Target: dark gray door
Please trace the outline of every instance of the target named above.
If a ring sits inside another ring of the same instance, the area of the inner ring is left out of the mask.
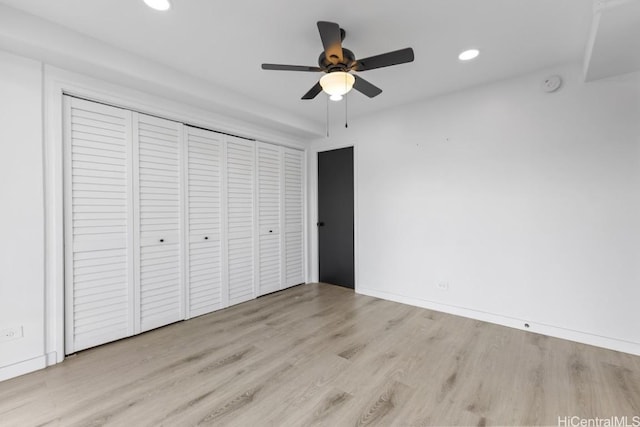
[[[354,289],[354,190],[353,147],[346,148],[318,153],[318,226],[319,248],[319,281],[330,283]]]

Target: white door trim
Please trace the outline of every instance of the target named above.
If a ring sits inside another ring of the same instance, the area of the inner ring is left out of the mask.
[[[69,95],[128,109],[218,131],[250,136],[263,141],[305,150],[305,142],[294,139],[287,134],[247,123],[243,125],[236,120],[129,88],[60,69],[44,64],[43,116],[44,124],[44,188],[45,210],[45,340],[46,364],[51,365],[61,362],[65,358],[64,341],[65,332],[64,326],[64,214],[63,103],[63,95]]]
[[[317,227],[318,217],[318,153],[343,148],[353,147],[354,165],[354,289],[357,293],[359,289],[358,258],[358,155],[357,141],[353,140],[339,141],[326,140],[312,144],[308,151],[308,171],[306,175],[308,179],[307,195],[308,211],[306,216],[308,220],[307,232],[303,234],[310,236],[307,247],[308,259],[308,282],[318,282],[319,278],[318,263],[319,263],[318,242],[318,231]]]

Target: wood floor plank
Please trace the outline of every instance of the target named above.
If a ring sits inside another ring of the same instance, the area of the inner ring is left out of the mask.
[[[584,418],[630,417],[640,416],[640,357],[594,347],[360,295],[343,288],[319,283],[296,287],[222,310],[79,353],[55,366],[0,383],[0,426],[174,426],[209,425],[250,426],[479,425],[557,425],[558,417],[577,416]]]

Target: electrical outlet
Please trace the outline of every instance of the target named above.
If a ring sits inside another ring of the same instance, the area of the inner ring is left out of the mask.
[[[445,291],[449,289],[449,282],[438,282],[437,287],[442,290],[446,290]]]
[[[23,337],[23,330],[22,326],[17,326],[19,327],[8,328],[0,330],[0,342],[4,342],[13,340],[18,339]]]

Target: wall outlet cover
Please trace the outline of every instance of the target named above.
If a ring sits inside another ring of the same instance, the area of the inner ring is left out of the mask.
[[[12,341],[13,340],[18,339],[23,337],[23,329],[21,325],[17,327],[13,327],[2,329],[0,331],[0,342]]]

